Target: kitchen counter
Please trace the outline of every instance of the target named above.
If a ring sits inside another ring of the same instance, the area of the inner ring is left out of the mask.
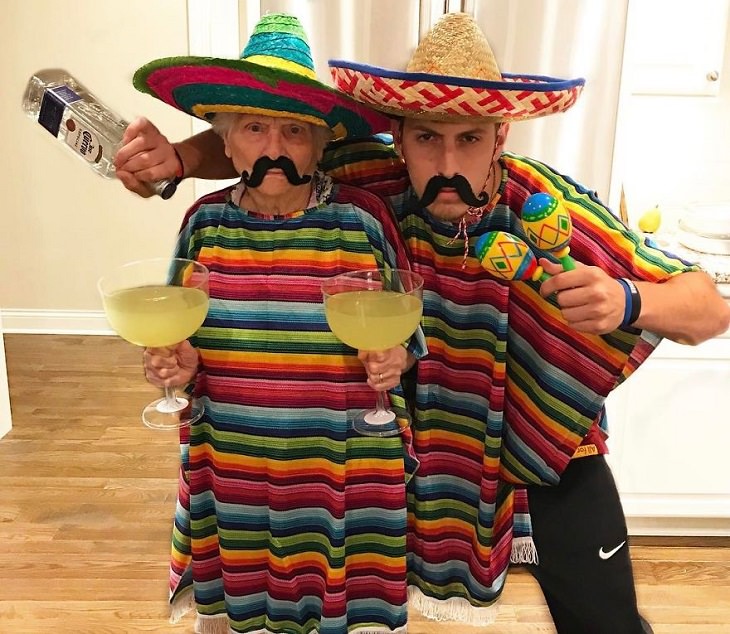
[[[703,253],[689,248],[679,243],[675,233],[670,231],[653,234],[643,234],[656,243],[659,248],[674,254],[685,260],[696,263],[714,279],[719,291],[723,297],[730,298],[730,255],[720,255]]]

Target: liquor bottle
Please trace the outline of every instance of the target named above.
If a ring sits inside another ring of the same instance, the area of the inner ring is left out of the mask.
[[[23,110],[91,167],[96,173],[106,178],[113,178],[115,174],[113,159],[121,144],[121,140],[128,123],[104,104],[73,76],[63,69],[44,69],[35,73],[28,82],[22,103]],[[161,180],[149,185],[153,192],[165,199],[169,198],[174,194],[179,180]]]

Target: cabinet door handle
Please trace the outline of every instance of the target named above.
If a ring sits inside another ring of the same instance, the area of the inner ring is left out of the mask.
[[[719,72],[715,70],[708,72],[706,76],[707,80],[713,82],[717,81],[719,78]]]

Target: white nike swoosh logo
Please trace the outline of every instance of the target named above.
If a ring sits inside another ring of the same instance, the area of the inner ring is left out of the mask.
[[[606,560],[610,558],[617,552],[625,545],[626,541],[624,541],[616,547],[608,552],[604,551],[603,547],[600,547],[599,552],[599,556],[602,560]]]

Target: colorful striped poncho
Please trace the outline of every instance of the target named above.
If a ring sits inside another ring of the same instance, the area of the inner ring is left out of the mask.
[[[373,407],[375,397],[356,352],[337,340],[326,324],[320,282],[336,273],[365,268],[408,266],[394,219],[379,198],[347,186],[335,186],[327,202],[287,216],[263,217],[237,207],[226,189],[203,198],[187,213],[178,241],[177,256],[198,260],[210,269],[210,312],[191,342],[200,351],[201,367],[193,390],[205,407],[204,417],[181,435],[182,468],[172,547],[171,586],[174,619],[194,606],[198,613],[197,632],[322,634],[405,632],[407,614],[406,565],[406,482],[415,468],[409,431],[396,438],[363,437],[351,431],[347,418],[357,410]],[[403,408],[403,398],[391,393],[392,406]],[[423,355],[417,340],[411,349]]]
[[[514,485],[554,485],[594,421],[604,423],[603,406],[608,393],[644,361],[660,340],[652,334],[627,327],[601,337],[575,332],[563,321],[557,304],[538,295],[539,283],[499,281],[489,276],[471,252],[464,263],[464,240],[457,237],[457,225],[439,221],[423,210],[411,211],[405,203],[412,194],[404,166],[394,162],[389,138],[375,138],[367,142],[333,145],[323,166],[333,176],[368,188],[389,199],[397,215],[413,269],[425,277],[423,326],[429,354],[418,362],[414,423],[414,445],[420,465],[409,487],[408,579],[411,601],[428,616],[484,624],[492,621],[514,547],[513,537],[530,531],[523,488]],[[563,202],[573,220],[572,257],[587,265],[598,265],[613,276],[660,282],[692,267],[643,243],[588,191],[540,162],[504,153],[501,162],[503,176],[495,206],[467,230],[471,246],[488,230],[504,230],[523,235],[516,213],[531,193],[548,192]]]

